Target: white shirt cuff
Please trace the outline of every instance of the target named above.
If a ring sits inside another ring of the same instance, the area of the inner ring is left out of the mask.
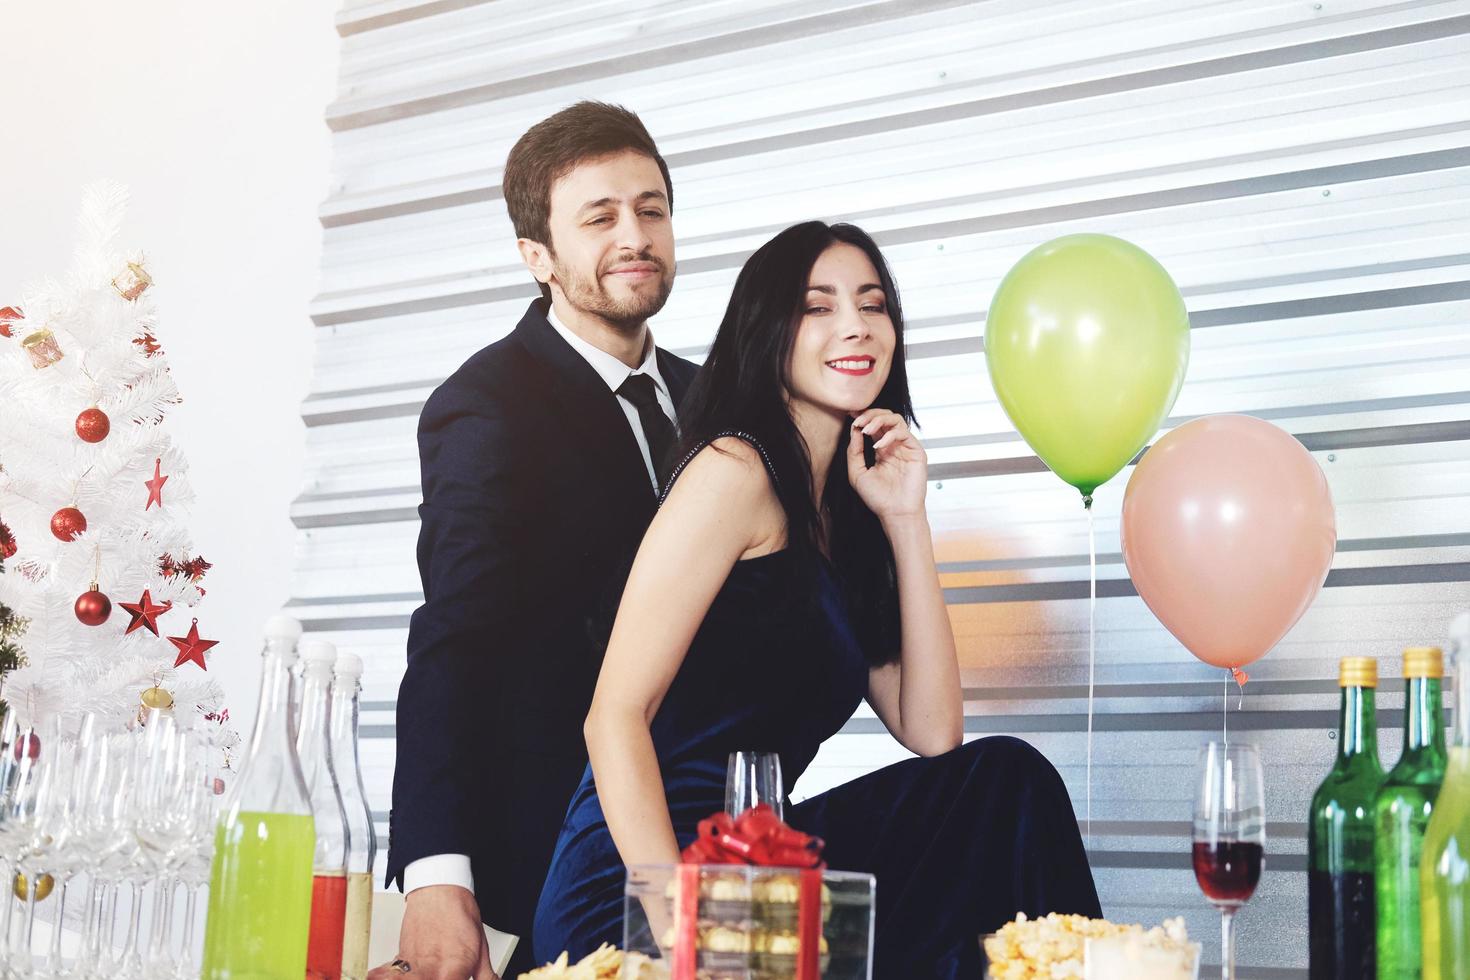
[[[475,893],[470,857],[460,854],[440,854],[419,859],[408,864],[403,871],[403,883],[405,896],[419,888],[436,885],[457,885]]]

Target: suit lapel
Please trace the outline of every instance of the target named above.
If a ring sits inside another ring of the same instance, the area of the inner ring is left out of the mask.
[[[551,326],[545,315],[545,300],[535,300],[516,328],[515,335],[526,349],[547,368],[552,382],[549,394],[564,410],[570,424],[581,432],[584,438],[583,451],[603,461],[602,472],[619,486],[630,487],[639,486],[652,500],[652,491],[640,451],[617,398],[598,374]]]

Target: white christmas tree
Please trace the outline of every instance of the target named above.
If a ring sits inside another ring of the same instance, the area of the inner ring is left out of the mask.
[[[96,712],[117,730],[137,721],[142,707],[171,707],[181,725],[205,731],[226,754],[237,740],[222,706],[222,692],[207,672],[209,640],[202,639],[194,610],[206,593],[200,582],[209,564],[196,555],[183,519],[191,497],[185,457],[171,442],[164,419],[181,400],[159,342],[153,290],[141,255],[125,255],[116,244],[127,204],[126,190],[110,182],[90,186],[84,197],[75,267],[64,281],[48,280],[26,289],[17,306],[0,309],[0,560],[0,601],[29,623],[18,642],[29,664],[8,674],[0,694],[28,725],[59,712],[72,731],[84,712]]]

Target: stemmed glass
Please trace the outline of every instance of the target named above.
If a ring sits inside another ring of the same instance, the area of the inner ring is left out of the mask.
[[[199,890],[209,883],[218,819],[225,797],[220,793],[208,746],[201,745],[201,758],[193,768],[190,778],[196,781],[195,791],[190,794],[191,823],[183,849],[178,876],[186,891],[181,954],[176,974],[179,980],[197,980],[200,972],[200,962],[195,933]]]
[[[131,737],[135,781],[124,791],[131,805],[124,819],[128,840],[117,856],[120,875],[129,885],[131,899],[129,924],[123,950],[120,955],[118,976],[126,980],[146,980],[148,974],[139,948],[142,904],[148,881],[144,876],[155,869],[152,860],[153,853],[145,849],[140,830],[145,808],[142,804],[148,790],[161,767],[159,760],[165,756],[177,735],[175,721],[171,715],[155,710],[149,712],[142,734]]]
[[[14,782],[19,768],[19,756],[15,751],[16,743],[29,731],[21,729],[16,712],[12,710],[7,712],[0,730],[0,865],[6,870],[0,882],[0,965],[9,961],[11,923],[14,904],[9,893],[9,883],[13,880],[15,871],[10,844],[15,826],[9,821],[10,805]]]
[[[43,735],[21,739],[23,750],[9,804],[10,849],[15,856],[15,871],[25,879],[25,911],[19,948],[11,952],[11,967],[14,974],[24,978],[37,975],[31,953],[36,906],[43,880],[56,862],[56,854],[67,845],[71,827],[70,812],[72,771],[71,758],[60,736],[60,717],[54,715],[43,727]]]
[[[98,777],[91,790],[96,801],[95,818],[89,822],[89,833],[94,841],[92,873],[98,882],[99,892],[96,928],[86,946],[92,976],[115,977],[122,963],[114,956],[112,938],[115,925],[118,890],[139,852],[133,822],[134,785],[138,762],[135,746],[136,735],[124,734],[110,737],[108,741],[106,772]]]
[[[106,975],[101,952],[103,905],[107,904],[110,889],[105,880],[104,870],[127,843],[124,826],[127,787],[132,781],[130,735],[112,735],[83,740],[79,746],[78,817],[73,839],[82,867],[89,875],[89,887],[86,902],[86,921],[79,960],[72,968],[77,976]]]
[[[174,965],[168,958],[167,947],[172,918],[173,876],[177,871],[191,828],[194,795],[202,790],[191,769],[199,758],[189,735],[174,728],[163,732],[150,753],[144,758],[137,782],[137,816],[136,831],[143,865],[154,880],[155,890],[148,964],[149,976],[158,976],[173,971]]]
[[[51,803],[45,809],[43,828],[50,841],[46,871],[57,880],[55,914],[45,969],[36,971],[36,977],[61,979],[78,976],[80,963],[65,968],[62,956],[66,904],[72,879],[89,867],[90,861],[85,833],[91,805],[87,791],[96,761],[97,747],[105,742],[100,730],[102,718],[90,711],[83,716],[76,740],[64,740],[51,755],[52,760],[70,771],[54,781]],[[91,908],[91,887],[85,904]]]
[[[764,803],[771,807],[777,818],[784,819],[784,794],[779,754],[772,752],[739,751],[728,754],[725,811],[733,819],[755,806]]]
[[[1250,899],[1258,885],[1264,863],[1265,829],[1263,778],[1259,756],[1253,745],[1211,742],[1201,749],[1193,825],[1193,865],[1197,881],[1205,896],[1220,909],[1222,918],[1221,980],[1235,980],[1233,916]]]

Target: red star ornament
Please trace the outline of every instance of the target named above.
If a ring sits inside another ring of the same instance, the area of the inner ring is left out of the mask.
[[[149,490],[149,495],[145,511],[151,508],[155,503],[162,507],[161,490],[169,478],[160,474],[161,459],[155,459],[155,473],[153,478],[145,483]]]
[[[130,614],[131,620],[125,632],[125,636],[141,626],[146,628],[157,637],[159,632],[156,620],[158,616],[170,610],[172,606],[171,600],[160,606],[153,603],[149,590],[145,590],[137,604],[119,603],[120,607]]]
[[[218,641],[204,640],[199,637],[197,626],[197,619],[194,619],[187,637],[168,637],[169,641],[177,647],[179,654],[174,665],[176,668],[190,661],[194,662],[203,670],[207,670],[203,654],[212,647],[217,645]]]

